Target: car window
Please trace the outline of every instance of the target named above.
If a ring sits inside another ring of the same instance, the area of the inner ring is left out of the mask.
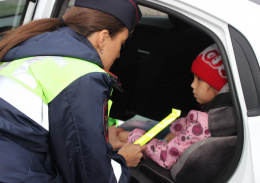
[[[26,6],[26,0],[0,0],[0,33],[11,29],[18,26],[20,24],[22,17],[22,15]]]
[[[68,7],[70,7],[74,5],[75,0],[70,0],[69,5],[68,3]]]
[[[154,9],[149,8],[141,5],[139,5],[139,7],[141,11],[143,16],[162,16],[167,17],[167,14],[156,10]]]

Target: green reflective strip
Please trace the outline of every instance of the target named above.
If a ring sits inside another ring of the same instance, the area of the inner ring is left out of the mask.
[[[172,123],[175,119],[179,117],[181,113],[181,110],[176,109],[172,109],[172,113],[170,114],[165,118],[157,124],[136,141],[135,140],[134,144],[140,144],[142,146],[152,139],[152,138],[165,128],[167,126]]]
[[[48,103],[52,101],[58,94],[70,84],[77,79],[82,76],[88,73],[95,72],[104,72],[101,68],[94,64],[83,60],[72,58],[66,57],[62,57],[69,63],[61,67],[55,62],[53,58],[50,57],[35,63],[30,66],[30,67],[33,72],[34,76],[37,80],[41,87],[43,91]]]
[[[15,61],[17,62],[6,62],[1,64],[1,65],[6,64],[8,64],[8,66],[7,66],[2,69],[1,68],[0,74],[3,75],[7,76],[11,76],[14,71],[19,67],[21,66],[25,59],[21,59],[19,60]]]
[[[111,99],[108,101],[108,117],[110,114],[110,112],[113,102]]]
[[[114,125],[115,123],[117,128],[117,125],[118,127],[119,123],[118,119],[113,118],[109,117],[111,108],[113,103],[112,99],[111,101],[110,99],[108,102],[108,125],[109,127]],[[112,96],[112,91],[111,94]]]
[[[2,64],[0,65],[7,64],[9,65],[7,66],[2,69],[1,68],[0,74],[9,77],[25,62],[23,61],[25,61],[29,58],[22,58],[24,59],[20,59],[12,62],[5,62]]]
[[[114,125],[115,123],[117,127],[118,125],[118,120],[114,118],[108,117],[108,125],[109,127]]]
[[[120,120],[116,119],[116,127],[120,126],[119,125],[119,121]]]
[[[108,101],[108,125],[109,127],[115,124],[116,123],[115,119],[114,119],[110,117],[109,116],[110,116],[110,112],[113,102],[114,101],[110,100]]]

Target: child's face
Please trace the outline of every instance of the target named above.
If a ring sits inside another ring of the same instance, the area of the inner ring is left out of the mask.
[[[201,104],[205,104],[211,101],[218,93],[218,91],[212,87],[207,83],[199,78],[195,75],[194,74],[194,79],[191,85],[192,89],[193,87],[193,92],[195,99],[196,97],[197,102]]]

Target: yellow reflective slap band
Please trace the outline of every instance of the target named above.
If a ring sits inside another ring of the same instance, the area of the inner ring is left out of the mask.
[[[135,140],[134,144],[140,144],[141,146],[145,144],[149,141],[161,131],[173,121],[180,116],[181,112],[181,111],[176,109],[172,109],[172,113],[165,118],[151,129],[140,138],[136,141]]]

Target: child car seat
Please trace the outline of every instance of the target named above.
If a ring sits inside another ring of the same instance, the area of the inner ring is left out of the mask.
[[[215,98],[206,106],[205,110],[208,111],[209,127],[212,137],[197,142],[188,147],[174,166],[170,170],[166,170],[150,160],[143,160],[136,168],[131,170],[131,174],[135,182],[144,183],[152,183],[156,182],[165,183],[181,183],[185,182],[200,183],[206,183],[213,182],[218,175],[226,168],[233,158],[236,148],[236,124],[230,94],[227,90],[227,86],[225,86]]]

